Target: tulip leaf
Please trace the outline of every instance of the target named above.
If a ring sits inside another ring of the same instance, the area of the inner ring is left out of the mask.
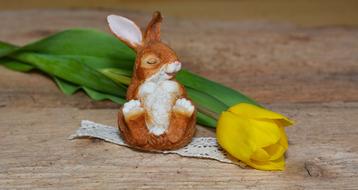
[[[112,95],[99,92],[94,90],[87,87],[82,87],[82,88],[88,96],[92,99],[96,101],[104,100],[108,99],[116,103],[121,104],[125,103],[126,100],[124,98],[120,98]],[[61,91],[67,95],[71,95],[73,94],[81,88],[80,86],[73,84],[63,80],[56,77],[54,77],[54,79],[61,90]]]
[[[59,57],[75,60],[80,63],[88,65],[88,66],[98,70],[99,69],[114,68],[124,70],[126,70],[131,73],[132,67],[133,69],[133,64],[134,60],[118,59],[111,59],[103,57],[90,56],[84,55],[56,55]]]
[[[22,62],[14,59],[8,58],[3,58],[1,59],[0,60],[0,64],[1,64],[10,69],[13,70],[21,72],[27,72],[35,68],[33,66]]]
[[[106,68],[108,69],[103,69],[99,71],[109,78],[116,82],[116,83],[121,84],[129,85],[131,81],[131,77],[130,76],[126,76],[127,73],[122,71],[123,70],[112,68]]]
[[[195,103],[195,104],[199,105],[216,113],[219,114],[223,111],[227,110],[229,108],[225,104],[215,98],[214,97],[207,94],[199,91],[195,89],[188,87],[186,87],[186,90],[189,96]]]
[[[185,70],[183,70],[177,74],[176,78],[184,85],[197,90],[200,91],[205,92],[216,98],[224,103],[228,106],[230,107],[236,104],[241,103],[247,103],[251,104],[258,105],[255,101],[235,90],[231,88],[227,87],[223,85],[207,79],[198,75],[197,75]]]
[[[108,99],[116,103],[121,104],[123,104],[127,101],[123,98],[122,98],[108,94],[102,93],[95,90],[91,89],[87,87],[83,87],[83,90],[94,100],[98,101]]]
[[[199,123],[200,124],[208,127],[215,128],[216,126],[217,121],[211,117],[204,114],[205,113],[197,112],[197,123]]]
[[[102,92],[110,94],[124,97],[126,92],[126,87],[117,84],[111,80],[101,73],[84,64],[82,64],[76,61],[71,59],[67,59],[53,55],[49,55],[36,53],[19,53],[15,55],[17,59],[35,66],[38,69],[44,72],[57,77],[81,86],[85,86]]]
[[[13,52],[18,49],[16,46],[3,42],[0,41],[0,58]]]
[[[55,77],[53,77],[56,83],[62,92],[67,95],[71,95],[73,94],[81,88],[80,86],[67,82],[59,78]]]
[[[112,35],[102,32],[90,29],[70,29],[65,31],[57,33],[44,39],[37,41],[26,46],[21,49],[24,51],[28,51],[39,52],[47,54],[58,55],[76,55],[89,56],[100,57],[115,60],[125,60],[134,61],[135,56],[135,52],[122,42]]]
[[[128,70],[121,68],[104,68],[106,69],[102,69],[101,72],[110,72],[116,75],[119,75],[131,77],[132,75],[132,70]]]

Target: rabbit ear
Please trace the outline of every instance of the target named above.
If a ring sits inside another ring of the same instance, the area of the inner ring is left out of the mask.
[[[153,13],[152,19],[149,23],[146,30],[145,35],[145,40],[148,41],[154,40],[155,41],[160,41],[160,25],[162,21],[162,17],[160,12],[158,11],[157,11]]]
[[[107,18],[108,23],[111,30],[119,39],[135,50],[136,49],[142,44],[142,33],[139,27],[132,21],[124,17],[115,15],[109,15]]]

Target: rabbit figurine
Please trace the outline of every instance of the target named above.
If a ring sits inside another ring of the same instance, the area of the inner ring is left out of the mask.
[[[181,148],[190,142],[195,132],[196,114],[195,107],[189,99],[183,86],[174,79],[177,72],[181,69],[181,65],[174,51],[160,40],[160,25],[163,19],[159,11],[153,13],[153,17],[149,23],[144,34],[136,24],[127,18],[115,15],[109,15],[107,19],[111,30],[119,39],[125,43],[137,53],[133,74],[127,93],[127,102],[120,109],[118,115],[118,123],[121,134],[127,144],[139,149],[151,151],[168,150]]]

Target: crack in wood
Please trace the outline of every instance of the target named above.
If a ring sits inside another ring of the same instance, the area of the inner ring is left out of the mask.
[[[323,175],[323,170],[319,165],[320,160],[319,158],[315,158],[315,159],[305,161],[304,166],[304,167],[307,172],[309,176],[314,177],[322,177]]]

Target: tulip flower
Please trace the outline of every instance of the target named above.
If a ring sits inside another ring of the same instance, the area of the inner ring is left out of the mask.
[[[229,154],[254,168],[262,170],[283,170],[285,166],[284,154],[288,147],[288,143],[284,128],[284,127],[294,124],[291,120],[282,115],[254,105],[245,103],[241,103],[231,107],[226,111],[222,113],[218,121],[217,128],[216,130],[218,142]]]

